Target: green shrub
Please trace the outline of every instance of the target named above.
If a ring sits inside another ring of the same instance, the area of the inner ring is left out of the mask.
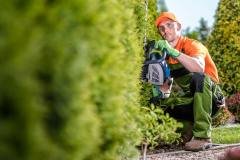
[[[176,122],[175,120],[164,113],[160,107],[151,105],[149,101],[152,96],[152,86],[146,83],[142,83],[141,86],[140,96],[141,114],[143,116],[141,129],[143,134],[142,145],[148,145],[152,150],[161,143],[170,144],[177,141],[180,135],[176,132],[177,128],[181,127],[181,124]],[[157,9],[156,1],[149,1],[147,14],[145,9],[146,5],[143,1],[138,0],[139,3],[135,6],[135,13],[137,17],[137,26],[140,42],[144,42],[145,35],[148,40],[157,40],[161,38],[157,31],[155,24],[155,20],[158,14]],[[142,49],[142,62],[144,58],[144,54]],[[146,19],[146,13],[147,15],[147,22]]]
[[[221,85],[226,97],[235,94],[240,88],[240,75],[238,71],[240,67],[240,60],[239,56],[240,48],[240,40],[239,27],[240,5],[240,0],[234,0],[226,1],[228,0],[223,0],[219,2],[215,17],[215,21],[213,29],[207,41],[207,45],[210,53],[211,54],[219,72],[220,81]],[[228,118],[231,117],[231,113],[227,110],[223,110],[216,118],[214,121],[216,126],[220,124],[225,123]],[[232,107],[227,104],[227,105],[231,111]],[[229,98],[225,99],[228,100]]]
[[[232,113],[229,111],[227,107],[223,107],[219,108],[218,112],[213,116],[212,121],[212,125],[215,127],[222,125],[224,125],[231,121],[234,117]]]
[[[132,9],[134,3],[126,0],[116,1],[111,1],[101,2],[98,12],[95,16],[97,16],[95,24],[87,27],[92,27],[95,29],[90,33],[93,37],[97,35],[100,39],[96,38],[90,39],[89,44],[89,53],[92,54],[93,74],[92,89],[92,100],[95,104],[102,122],[101,131],[101,138],[103,141],[99,149],[98,156],[93,155],[92,158],[99,159],[120,159],[122,156],[127,157],[134,149],[134,147],[139,140],[139,130],[135,121],[139,115],[138,111],[139,107],[138,101],[139,91],[140,53],[139,46],[139,42],[136,36],[135,30],[136,24]]]
[[[115,1],[98,1],[88,0],[60,1],[41,0],[20,2],[21,1],[5,1],[1,3],[0,12],[1,16],[0,21],[0,49],[1,53],[0,84],[0,109],[1,113],[0,122],[0,139],[1,143],[0,150],[0,159],[22,160],[33,159],[65,160],[84,159],[118,159],[132,157],[137,153],[134,146],[139,142],[139,130],[137,125],[139,104],[138,103],[139,86],[138,77],[140,70],[139,42],[135,32],[135,19],[133,12],[134,3],[127,0]]]
[[[240,87],[240,76],[239,72],[240,64],[240,59],[239,55],[240,51],[240,38],[239,27],[240,5],[240,0],[223,0],[219,2],[217,11],[216,11],[214,27],[209,38],[208,37],[207,43],[209,51],[213,58],[217,66],[219,73],[220,78],[222,83],[223,89],[227,95],[231,95],[239,91]]]
[[[83,8],[79,1],[66,2],[64,1],[42,1],[27,1],[23,2],[17,1],[6,1],[1,4],[1,17],[0,21],[1,35],[1,67],[0,71],[1,77],[0,83],[1,89],[0,94],[1,100],[0,109],[2,114],[1,119],[1,144],[0,153],[1,159],[52,159],[80,159],[92,154],[99,144],[99,121],[89,95],[89,90],[90,84],[87,80],[82,81],[89,73],[85,71],[89,66],[89,61],[83,56],[79,47],[79,39],[81,32],[78,27],[80,25],[79,18],[84,15],[80,12]]]
[[[142,107],[144,114],[144,122],[142,131],[144,136],[143,139],[143,143],[145,143],[151,148],[149,149],[154,149],[158,146],[164,144],[171,144],[178,141],[180,137],[180,133],[176,133],[176,129],[182,127],[182,125],[175,120],[171,118],[170,118],[168,114],[165,115],[162,109],[157,107],[153,105],[149,106],[151,107]]]

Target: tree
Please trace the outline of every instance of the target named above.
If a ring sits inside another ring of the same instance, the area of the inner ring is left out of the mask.
[[[187,28],[183,30],[183,35],[187,36],[188,37],[194,39],[199,40],[199,32],[196,31],[196,28],[195,30],[191,30],[190,26],[189,28],[188,26]]]
[[[165,0],[157,0],[157,11],[159,12],[163,12],[168,11],[167,4],[166,6]]]
[[[199,34],[198,37],[199,35],[198,39],[202,42],[205,43],[209,34],[210,30],[210,29],[207,24],[207,21],[203,18],[202,17],[199,21],[200,26],[196,29]]]
[[[196,29],[191,30],[190,27],[187,27],[184,31],[183,29],[183,34],[186,36],[191,38],[194,39],[198,40],[205,44],[208,36],[210,32],[210,28],[208,27],[206,19],[205,21],[204,18],[201,18],[199,21],[199,27],[194,28]]]
[[[142,145],[146,147],[148,146],[152,149],[159,145],[159,141],[166,144],[170,144],[174,142],[179,138],[179,134],[175,132],[181,125],[174,119],[164,114],[163,110],[158,106],[151,105],[149,101],[152,96],[152,86],[149,84],[141,83],[141,90],[140,103],[142,114],[141,114],[143,118],[142,123],[141,130],[143,134]],[[136,6],[135,11],[137,22],[137,28],[139,35],[139,39],[142,43],[146,35],[148,40],[158,40],[160,37],[158,33],[157,29],[155,25],[155,21],[159,13],[157,11],[156,1],[148,1],[148,11],[147,22],[145,18],[146,14],[145,8],[147,4],[140,0],[139,1]],[[142,58],[142,62],[144,59],[144,54],[142,49]],[[143,43],[141,45],[143,48]]]
[[[139,117],[139,105],[138,100],[139,94],[140,52],[140,43],[135,32],[136,26],[136,20],[133,12],[134,2],[128,0],[112,1],[80,0],[64,1],[36,0],[34,1],[2,1],[0,8],[0,43],[0,60],[1,64],[0,73],[0,150],[0,159],[23,160],[84,160],[88,159],[105,160],[126,159],[135,157],[138,153],[134,146],[140,142],[140,135],[138,123]]]
[[[240,35],[239,28],[240,18],[239,20],[240,14],[240,0],[221,0],[218,5],[218,9],[217,9],[215,17],[214,28],[210,36],[207,41],[208,48],[217,66],[224,91],[228,95],[235,93],[240,90],[240,76],[239,72],[240,64],[240,55],[239,57],[240,49]]]

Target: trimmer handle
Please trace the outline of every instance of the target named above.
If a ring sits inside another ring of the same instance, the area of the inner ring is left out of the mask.
[[[167,53],[168,52],[167,49],[164,48],[162,51],[162,53],[163,53],[161,58],[157,60],[149,60],[144,63],[144,65],[155,64],[155,63],[159,63],[166,59]]]

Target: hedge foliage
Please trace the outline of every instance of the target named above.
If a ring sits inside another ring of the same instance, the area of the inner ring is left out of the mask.
[[[144,145],[148,145],[152,149],[153,149],[160,144],[170,144],[178,140],[180,134],[175,131],[182,125],[174,119],[164,114],[164,113],[160,106],[154,106],[150,103],[150,99],[153,95],[152,94],[152,85],[145,83],[141,83],[141,92],[140,101],[142,117],[143,117],[141,129],[143,134],[142,143]],[[139,38],[143,45],[145,37],[148,40],[157,40],[161,38],[157,31],[155,24],[155,20],[158,16],[157,7],[156,1],[148,1],[147,8],[146,12],[146,5],[145,1],[138,0],[138,2],[135,8],[135,13],[137,17],[137,25]],[[144,54],[142,49],[142,62],[144,59]],[[165,12],[166,8],[162,7]],[[158,7],[161,8],[161,6]]]
[[[140,57],[141,50],[135,29],[136,25],[133,9],[135,1],[122,0],[118,1],[83,0],[63,1],[42,0],[28,1],[11,0],[1,2],[0,13],[0,61],[1,65],[0,72],[0,143],[0,159],[23,160],[41,159],[52,160],[96,159],[101,160],[119,159],[136,156],[135,144],[139,143],[139,127],[137,123],[139,106],[138,101],[139,87]]]
[[[136,0],[137,2],[135,6],[135,13],[137,17],[137,27],[138,35],[139,39],[143,42],[146,34],[146,38],[149,39],[158,39],[159,37],[155,25],[155,20],[158,14],[159,14],[157,11],[157,6],[156,1],[148,0],[147,2],[149,3],[144,3],[147,1],[140,0]],[[147,7],[147,11],[146,9]]]
[[[79,160],[90,159],[105,160],[128,159],[137,155],[136,145],[150,137],[151,141],[156,135],[161,134],[157,141],[165,140],[170,141],[175,137],[176,124],[174,120],[164,115],[160,109],[155,110],[164,123],[154,116],[149,116],[149,112],[144,112],[144,107],[150,107],[148,87],[140,83],[139,77],[144,54],[142,49],[143,45],[144,26],[149,39],[157,39],[157,33],[154,27],[154,20],[156,16],[156,2],[149,1],[148,23],[143,22],[144,8],[144,2],[140,0],[131,1],[127,0],[112,1],[108,0],[103,1],[97,0],[81,0],[65,1],[43,0],[27,1],[11,0],[2,2],[0,8],[0,61],[1,65],[0,76],[0,159],[23,160],[38,160],[42,159],[51,160]],[[142,135],[153,129],[158,131],[150,135]],[[158,127],[150,127],[153,122]],[[166,134],[165,127],[170,128]]]
[[[230,95],[240,90],[240,75],[239,71],[240,65],[240,34],[239,30],[240,18],[240,0],[221,0],[219,3],[217,11],[216,11],[214,27],[209,38],[208,37],[207,44],[210,52],[217,66],[219,72],[219,76],[221,79],[223,89],[226,93],[226,95]]]
[[[89,54],[91,53],[93,57],[92,66],[94,70],[93,75],[94,80],[92,84],[93,91],[92,100],[97,107],[102,122],[101,133],[101,138],[103,141],[100,146],[99,155],[93,157],[97,159],[119,159],[134,150],[134,146],[138,141],[140,131],[135,121],[139,115],[138,111],[139,107],[138,101],[139,91],[140,55],[139,41],[135,32],[136,26],[135,17],[132,9],[135,3],[127,0],[115,1],[109,1],[101,2],[96,14],[97,18],[92,26],[93,31],[89,33],[93,36],[89,45]],[[87,25],[86,29],[91,26]]]

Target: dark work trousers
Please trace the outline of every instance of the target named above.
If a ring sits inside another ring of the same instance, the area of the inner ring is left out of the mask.
[[[212,116],[217,112],[218,108],[213,99],[213,89],[216,85],[208,76],[203,73],[190,73],[181,77],[175,78],[172,90],[171,95],[168,99],[161,100],[161,105],[165,112],[169,114],[170,116],[175,118],[189,121],[193,122],[193,133],[194,137],[205,138],[211,138],[212,122]]]

